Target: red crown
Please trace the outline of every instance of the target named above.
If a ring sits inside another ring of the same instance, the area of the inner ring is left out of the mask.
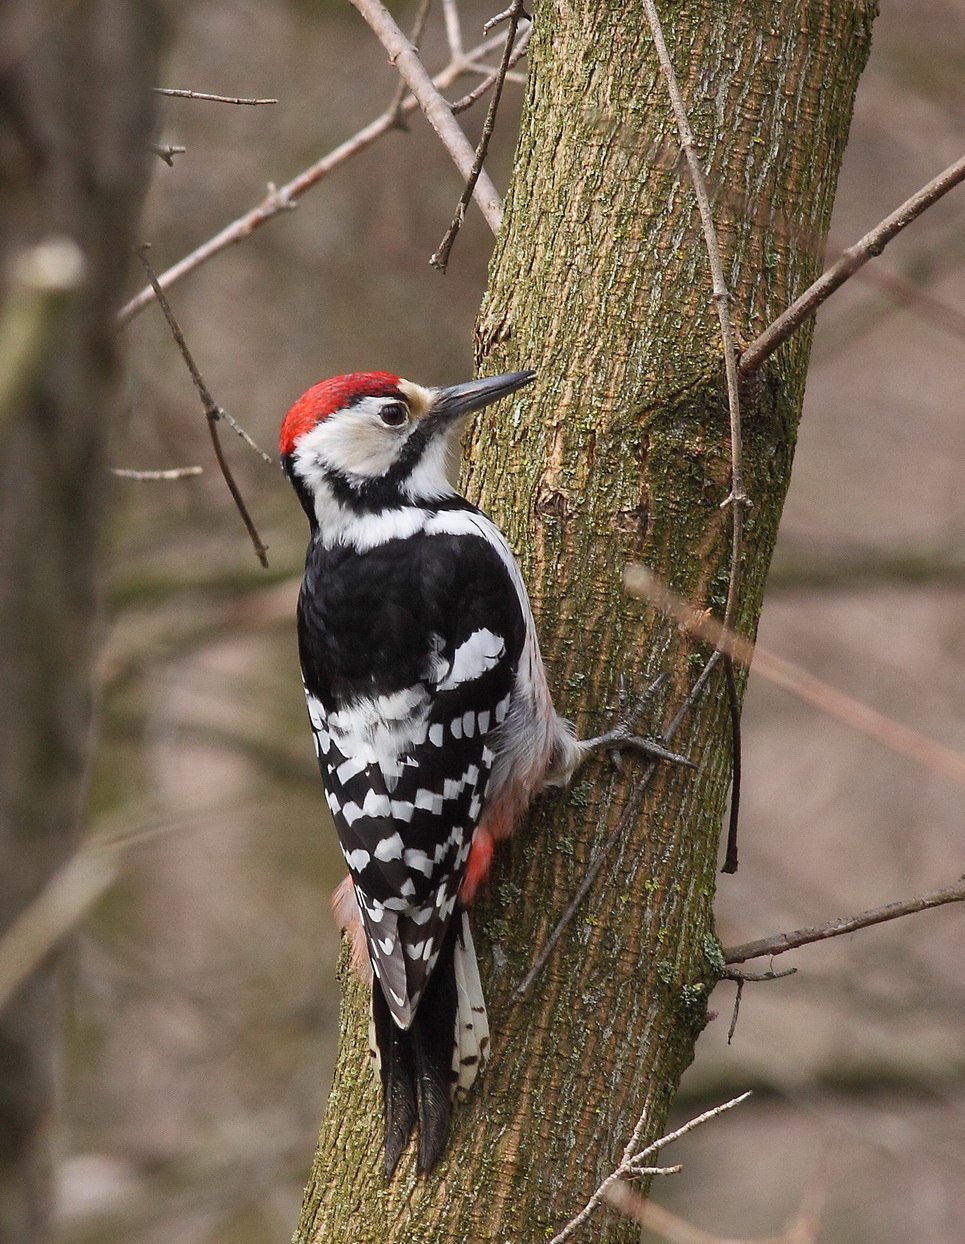
[[[279,449],[282,457],[291,453],[300,437],[330,415],[364,396],[402,396],[398,389],[399,377],[385,372],[368,372],[343,375],[324,380],[307,390],[292,406],[284,418],[279,435]]]

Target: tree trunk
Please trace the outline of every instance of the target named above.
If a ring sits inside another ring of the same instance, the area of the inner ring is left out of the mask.
[[[78,5],[9,0],[0,13],[0,291],[2,299],[0,433],[0,938],[72,851],[79,829],[93,720],[92,677],[101,519],[107,484],[106,445],[118,372],[113,344],[115,315],[149,166],[152,111],[150,90],[158,34],[153,5],[142,0],[92,0]],[[57,1063],[59,1015],[54,957],[22,984],[0,1015],[0,1242],[22,1244],[43,1238],[50,1212],[49,1149]],[[75,291],[60,302],[43,296],[50,273],[26,275],[16,266],[35,244],[54,236],[72,240],[83,264]],[[25,324],[30,348],[16,330]]]
[[[720,339],[694,195],[682,163],[666,91],[642,10],[625,0],[537,5],[528,97],[505,216],[477,329],[479,365],[486,374],[533,365],[539,374],[520,421],[481,417],[472,435],[468,490],[509,534],[529,584],[558,706],[587,734],[605,729],[621,671],[640,689],[661,669],[671,674],[650,721],[658,731],[685,698],[709,652],[621,593],[625,563],[644,561],[695,605],[722,614],[728,586],[731,532],[729,431]],[[588,767],[568,793],[547,795],[500,859],[474,920],[493,1026],[493,1063],[456,1116],[449,1154],[436,1174],[419,1178],[409,1157],[387,1190],[380,1174],[381,1108],[364,1055],[365,993],[343,973],[342,1039],[334,1084],[296,1241],[545,1242],[569,1220],[619,1159],[638,1116],[647,1113],[645,1140],[660,1136],[682,1072],[691,1060],[721,963],[712,917],[719,835],[729,779],[730,734],[725,691],[718,673],[674,744],[698,762],[698,772],[664,766],[641,795],[638,764],[617,775],[602,760]],[[817,275],[875,5],[847,0],[787,0],[771,5],[685,0],[664,9],[667,38],[708,178],[739,338],[749,340]],[[753,635],[789,475],[811,341],[805,328],[743,392],[745,483],[753,503],[746,525],[739,627]],[[604,840],[629,808],[630,823],[535,985],[521,1001],[514,993]],[[608,1215],[582,1238],[634,1241],[640,1229]]]

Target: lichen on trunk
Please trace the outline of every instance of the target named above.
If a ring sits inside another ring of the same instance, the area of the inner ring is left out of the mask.
[[[477,362],[484,373],[534,366],[538,378],[514,417],[481,416],[468,443],[465,487],[508,533],[529,584],[558,707],[586,733],[606,728],[621,672],[640,689],[661,669],[671,675],[652,712],[657,729],[684,699],[708,651],[622,593],[623,566],[642,560],[697,606],[722,612],[730,573],[729,432],[721,352],[706,254],[663,83],[643,14],[622,0],[537,5],[527,100],[505,216],[477,326]],[[493,1026],[493,1064],[456,1118],[449,1157],[431,1178],[419,1178],[408,1159],[388,1189],[379,1175],[381,1108],[363,1065],[364,997],[343,973],[342,1044],[297,1241],[536,1242],[557,1232],[616,1163],[639,1115],[647,1112],[646,1138],[660,1135],[682,1072],[691,1060],[718,968],[712,913],[719,837],[729,778],[729,726],[722,684],[716,677],[675,742],[700,768],[662,768],[641,797],[632,763],[619,775],[602,760],[587,766],[570,792],[547,794],[501,856],[474,918]],[[665,31],[708,176],[739,339],[749,340],[818,274],[857,82],[868,52],[874,4],[788,0],[770,5],[686,1],[665,8]],[[803,329],[743,391],[745,482],[753,503],[746,524],[739,626],[753,635],[790,470],[811,340]],[[629,805],[640,805],[544,971],[523,999],[515,991],[602,843]],[[606,1240],[635,1240],[638,1230],[608,1212]]]

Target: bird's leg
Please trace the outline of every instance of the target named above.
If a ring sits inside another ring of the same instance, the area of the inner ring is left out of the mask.
[[[609,731],[593,738],[578,741],[586,756],[593,751],[604,749],[609,751],[614,766],[619,770],[621,766],[621,752],[629,750],[638,751],[654,759],[696,768],[695,762],[686,757],[667,749],[662,743],[635,733],[635,727],[649,706],[655,694],[667,679],[668,675],[662,671],[641,696],[632,702],[622,673],[619,680],[619,703],[617,724]]]

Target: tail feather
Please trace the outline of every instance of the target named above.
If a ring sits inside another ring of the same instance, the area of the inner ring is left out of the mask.
[[[452,1066],[455,1095],[461,1099],[465,1096],[488,1057],[490,1038],[488,1018],[471,931],[468,913],[463,910],[454,951],[454,970],[458,1001],[452,1057]]]
[[[416,1120],[417,1112],[415,1093],[415,1066],[409,1033],[398,1028],[392,1019],[377,978],[372,984],[370,1044],[378,1066],[383,1088],[385,1123],[385,1178],[390,1180]]]
[[[443,943],[437,963],[408,1030],[401,1030],[392,1019],[378,980],[373,981],[370,1047],[381,1077],[385,1106],[385,1177],[390,1180],[416,1120],[419,1124],[419,1167],[429,1172],[442,1156],[447,1140],[454,1096],[463,1097],[487,1058],[489,1041],[488,1023],[467,913],[457,912]]]
[[[451,1117],[453,1040],[457,1016],[458,1000],[453,960],[456,940],[457,923],[454,919],[446,933],[435,969],[427,985],[410,1029],[416,1076],[416,1092],[419,1120],[419,1166],[424,1171],[431,1171],[445,1148]]]

